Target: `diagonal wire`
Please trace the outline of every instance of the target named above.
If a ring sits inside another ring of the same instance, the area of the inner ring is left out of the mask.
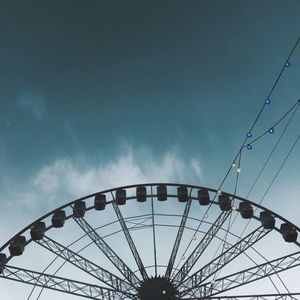
[[[232,164],[234,164],[239,157],[248,139],[247,136],[242,143],[230,166],[225,174],[225,175],[219,186],[218,190],[220,190],[225,182],[230,173],[232,169]],[[277,76],[268,94],[266,99],[269,99],[273,93],[283,74],[285,69],[287,65],[283,64],[278,75]],[[267,104],[265,101],[251,126],[249,132],[251,132],[254,128]],[[285,61],[285,62],[289,62],[289,61],[298,45],[300,41],[300,36],[299,36],[293,46],[290,52]],[[211,202],[205,213],[199,224],[199,225],[195,231],[194,235],[195,234],[199,231],[199,229],[203,222],[205,216],[208,212],[211,207],[212,203]],[[192,239],[191,239],[186,248],[183,254],[184,256],[187,251],[192,243]],[[217,195],[216,193],[213,198],[214,201]],[[180,261],[179,261],[176,268],[178,268]]]

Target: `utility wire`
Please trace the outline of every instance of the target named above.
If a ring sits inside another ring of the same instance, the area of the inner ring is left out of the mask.
[[[294,111],[288,121],[279,137],[275,145],[271,151],[268,157],[260,171],[252,185],[250,189],[245,198],[248,199],[248,198],[256,185],[266,167],[274,153],[278,146],[282,138],[289,126],[294,117],[294,116],[298,109],[300,104],[299,99],[296,107]]]
[[[292,48],[281,69],[275,81],[268,94],[266,99],[269,99],[273,93],[285,70],[287,66],[286,65],[289,61],[298,45],[300,41],[300,37],[298,37]],[[268,105],[265,101],[257,115],[255,119],[248,132],[252,132],[262,113],[266,105]],[[233,162],[230,164],[232,165],[235,162],[243,148],[246,143],[248,139],[248,137],[246,137],[243,142],[236,155],[234,158]],[[220,184],[219,189],[221,189],[229,174],[232,168],[230,166],[223,179]]]
[[[267,134],[270,133],[270,130],[275,128],[278,125],[287,117],[289,113],[295,109],[295,106],[297,109],[300,103],[300,99],[298,99],[294,105],[284,114],[283,114],[281,118],[276,122],[267,130],[259,136],[248,143],[246,144],[248,145],[244,145],[243,148],[248,147],[246,146],[251,145],[260,139]]]
[[[292,47],[292,48],[282,67],[273,84],[268,94],[266,99],[269,100],[274,91],[282,76],[287,66],[292,56],[300,41],[300,35]],[[240,156],[243,149],[248,139],[248,137],[246,137],[243,142],[233,160],[224,177],[219,186],[218,190],[221,191],[221,189],[232,169],[232,166]],[[268,103],[269,102],[265,101],[258,113],[248,132],[252,132],[262,113],[265,107]],[[212,205],[211,202],[210,204],[202,218],[198,226],[193,235],[194,236],[199,230],[204,220],[204,219]],[[185,255],[189,248],[192,243],[193,239],[191,237],[191,239],[184,252],[183,251],[183,256]],[[176,267],[177,269],[179,266],[181,261],[179,259],[179,261]],[[216,193],[213,198],[214,201],[217,195]]]

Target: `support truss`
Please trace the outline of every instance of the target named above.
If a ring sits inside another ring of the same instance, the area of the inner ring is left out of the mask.
[[[132,286],[136,286],[138,285],[140,281],[139,279],[133,272],[123,261],[100,236],[88,222],[83,218],[73,218],[82,229],[90,238],[94,243],[103,253],[115,266],[120,272],[127,280]]]
[[[216,297],[209,297],[209,299],[220,300],[268,300],[299,300],[300,298],[300,293],[279,293],[275,294],[265,294],[245,295],[228,296]],[[198,300],[203,298],[188,298],[188,300]]]
[[[198,244],[186,261],[181,268],[175,275],[173,279],[173,281],[176,285],[176,286],[180,285],[192,268],[212,240],[215,236],[218,231],[222,226],[228,217],[230,215],[231,211],[223,211],[216,220],[211,226],[203,238]]]
[[[114,290],[95,285],[90,284],[79,281],[72,280],[47,274],[10,266],[5,266],[2,274],[0,274],[0,277],[36,286],[53,290],[70,294],[87,298],[91,299],[104,300],[111,300],[130,299],[128,296]]]
[[[115,198],[113,202],[113,207],[117,216],[128,243],[134,258],[137,264],[139,270],[141,274],[143,279],[148,279],[148,275],[147,274],[144,266],[139,254],[133,241],[125,221],[120,210],[118,206],[115,202]]]
[[[69,262],[85,272],[98,279],[121,293],[125,293],[130,294],[130,292],[134,290],[134,288],[126,282],[120,278],[90,261],[57,242],[50,238],[45,236],[42,240],[36,242],[48,250]]]
[[[275,274],[295,267],[300,266],[300,251],[293,254],[284,256],[274,260],[258,265],[254,267],[243,270],[212,281],[212,282],[201,285],[197,288],[193,290],[191,295],[196,295],[194,296],[200,298],[212,296],[238,287],[264,278]]]
[[[152,216],[148,216],[150,217],[137,217],[128,219],[127,217],[125,220],[126,224],[128,224],[131,226],[127,228],[129,231],[133,231],[147,228],[151,228],[152,226],[152,224],[144,224],[146,223],[152,219]]]
[[[185,287],[185,289],[181,295],[187,294],[190,290],[194,289],[202,283],[212,275],[219,271],[223,266],[227,264],[256,243],[271,231],[261,226],[252,231],[252,232],[225,251],[209,263],[200,269],[182,283]]]
[[[165,275],[166,278],[170,278],[171,274],[177,254],[182,237],[187,219],[190,209],[192,201],[193,200],[189,198],[189,199],[186,205],[181,221],[176,238],[172,251],[170,258]]]

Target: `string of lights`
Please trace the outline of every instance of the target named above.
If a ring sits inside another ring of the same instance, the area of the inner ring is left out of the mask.
[[[229,175],[233,169],[236,169],[237,175],[236,174],[235,191],[235,195],[238,187],[239,178],[241,171],[241,155],[242,151],[246,148],[251,151],[252,147],[252,144],[259,140],[268,133],[272,134],[275,133],[275,127],[281,123],[293,109],[298,108],[300,101],[300,99],[294,104],[292,108],[287,111],[278,121],[265,132],[258,137],[248,143],[249,139],[253,136],[254,129],[262,114],[266,106],[271,105],[271,97],[274,91],[283,75],[285,70],[291,67],[291,59],[294,52],[298,46],[300,41],[300,37],[298,37],[285,61],[280,70],[271,88],[250,128],[247,133],[243,141],[232,162],[221,182],[218,188],[218,192],[214,195],[213,200],[219,195],[222,194],[222,188]],[[176,267],[177,269],[180,264],[189,248],[194,240],[195,236],[199,230],[204,220],[208,215],[209,210],[211,207],[211,203],[205,212],[190,241],[184,251]],[[232,225],[229,220],[228,231]],[[226,239],[222,242],[226,244]]]
[[[300,105],[299,99],[296,104],[288,111],[291,112],[293,108],[294,110],[283,130],[278,139],[262,168],[257,176],[248,193],[246,197],[247,200],[249,196],[265,168],[275,151],[294,117]],[[278,176],[284,165],[294,149],[300,138],[300,134],[296,139],[277,172],[276,173],[264,194],[259,203],[260,204],[262,203],[274,182]],[[220,243],[213,257],[215,257],[222,246],[225,248],[227,240],[228,233],[232,226],[235,222],[237,218],[237,214],[231,224],[231,219],[229,220],[228,225],[227,231],[223,239]],[[276,275],[285,288],[288,293],[290,293],[288,288],[278,274]],[[240,237],[243,235],[246,229],[249,225],[251,221],[251,218],[245,226],[241,232]],[[267,260],[261,253],[257,251],[253,248],[256,253],[264,259]],[[213,281],[220,275],[220,271],[214,275]],[[272,284],[276,289],[276,287],[271,280]],[[284,119],[283,117],[279,120],[281,121]],[[289,115],[286,112],[285,116]],[[279,125],[279,122],[275,123]],[[237,173],[238,177],[240,173]]]

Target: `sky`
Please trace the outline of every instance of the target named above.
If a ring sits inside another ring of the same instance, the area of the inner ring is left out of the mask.
[[[9,238],[35,219],[62,204],[90,193],[123,185],[146,182],[182,182],[218,188],[226,172],[266,98],[293,45],[299,36],[299,20],[300,2],[295,0],[213,1],[194,0],[186,1],[138,1],[134,0],[88,1],[67,0],[35,1],[0,0],[0,170],[0,245],[4,244]],[[297,211],[299,207],[299,144],[297,145],[262,203],[300,226]],[[297,47],[271,98],[271,104],[266,107],[253,131],[254,138],[269,128],[299,99],[300,47]],[[245,196],[283,128],[281,123],[272,135],[267,135],[256,143],[251,151],[243,151],[238,193]],[[253,193],[251,200],[259,202],[266,189],[299,133],[299,112],[292,123]],[[225,184],[224,190],[233,192],[234,173]]]

